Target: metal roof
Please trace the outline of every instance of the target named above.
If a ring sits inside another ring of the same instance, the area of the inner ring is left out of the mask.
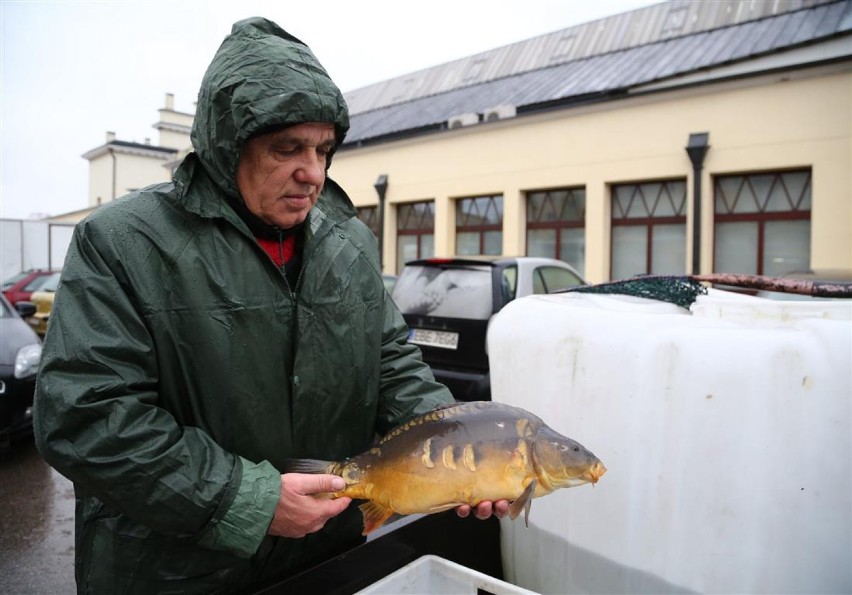
[[[512,105],[520,114],[556,105],[574,104],[623,96],[637,87],[743,62],[772,54],[787,55],[789,65],[796,62],[793,50],[826,41],[826,52],[809,53],[802,59],[810,62],[852,57],[852,0],[824,1],[795,0],[785,4],[805,7],[767,17],[735,22],[729,7],[763,7],[781,4],[773,2],[685,2],[679,0],[634,11],[515,44],[382,83],[345,95],[351,111],[351,128],[343,146],[450,127],[448,121],[464,113],[480,114],[498,105]],[[541,66],[542,56],[561,56],[559,63]],[[394,90],[408,80],[408,100]],[[614,37],[605,43],[595,32],[612,32]],[[359,111],[357,105],[368,105],[367,96],[376,108]],[[656,36],[657,41],[635,45],[634,41]],[[693,33],[681,34],[688,23],[695,23]],[[424,88],[446,89],[423,95]],[[539,48],[549,44],[549,50],[543,54]],[[707,29],[707,23],[719,24],[723,25]],[[558,41],[563,49],[553,50]]]

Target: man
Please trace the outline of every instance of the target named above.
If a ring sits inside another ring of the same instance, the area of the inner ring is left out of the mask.
[[[340,488],[341,478],[279,473],[286,458],[342,459],[367,449],[374,436],[452,399],[407,341],[405,324],[383,287],[375,241],[341,188],[325,176],[333,154],[349,127],[343,96],[304,44],[264,18],[238,22],[217,53],[202,82],[192,134],[194,150],[177,170],[173,183],[153,186],[102,208],[76,227],[46,340],[37,390],[35,424],[37,446],[47,461],[74,482],[77,500],[76,577],[79,591],[89,593],[231,592],[248,590],[292,574],[360,542],[361,515],[348,499],[322,500],[311,495]],[[480,504],[476,516],[505,513],[507,502]]]

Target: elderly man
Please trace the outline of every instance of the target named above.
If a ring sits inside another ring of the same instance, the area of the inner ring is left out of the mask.
[[[383,287],[374,236],[357,218],[346,193],[325,174],[348,128],[345,100],[307,46],[268,20],[256,18],[237,23],[218,51],[202,82],[192,134],[194,151],[181,164],[172,183],[149,187],[100,209],[76,227],[46,340],[36,398],[35,425],[37,446],[48,462],[74,482],[77,501],[76,576],[79,591],[89,593],[231,592],[249,590],[304,569],[360,542],[361,514],[347,499],[322,500],[311,495],[339,488],[340,477],[280,473],[286,458],[342,459],[365,450],[375,436],[452,399],[406,339],[408,329]],[[505,513],[507,502],[477,506],[476,516]]]

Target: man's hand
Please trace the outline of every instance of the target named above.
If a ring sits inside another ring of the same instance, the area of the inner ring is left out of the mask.
[[[272,535],[294,538],[300,538],[306,535],[320,530],[329,519],[343,512],[351,502],[351,498],[343,497],[332,499],[316,498],[312,495],[337,491],[346,487],[343,479],[334,475],[321,475],[290,473],[281,476],[281,490],[279,500],[268,533]]]
[[[492,514],[498,518],[502,518],[508,514],[510,504],[508,500],[500,500],[496,501],[484,501],[479,504],[473,509],[468,505],[463,505],[456,508],[457,515],[462,518],[468,517],[472,509],[476,518],[483,520],[490,518]]]

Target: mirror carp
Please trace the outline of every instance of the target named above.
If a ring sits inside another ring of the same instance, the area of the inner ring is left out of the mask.
[[[554,431],[538,417],[523,409],[489,401],[476,401],[448,405],[415,418],[388,433],[376,446],[359,455],[338,462],[307,459],[290,460],[286,471],[300,473],[326,473],[341,476],[347,484],[343,490],[327,495],[332,498],[344,496],[368,501],[360,506],[364,520],[364,536],[375,530],[394,514],[436,513],[465,504],[475,505],[483,501],[510,500],[510,518],[515,519],[524,509],[527,526],[532,498],[547,495],[557,489],[597,482],[606,471],[601,461],[581,444]]]

